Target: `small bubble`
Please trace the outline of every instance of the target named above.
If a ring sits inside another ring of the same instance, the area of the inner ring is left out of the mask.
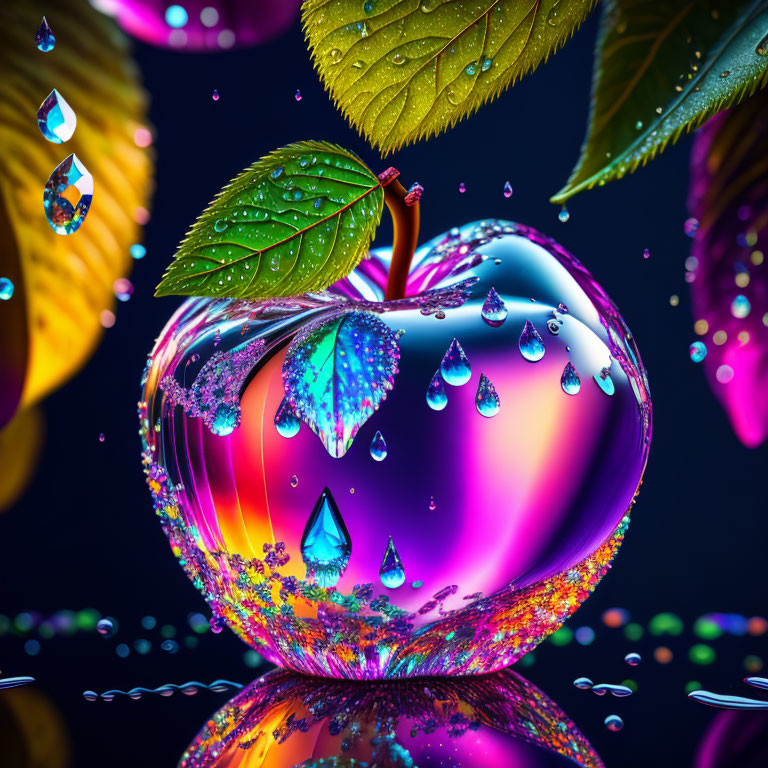
[[[558,218],[560,222],[564,223],[568,221],[570,217],[570,213],[565,205],[562,206],[558,214]]]
[[[109,618],[103,618],[96,623],[96,632],[103,637],[112,637],[116,631],[116,627],[114,621]]]
[[[627,664],[631,666],[636,666],[640,664],[642,660],[640,654],[633,652],[626,654],[625,659],[624,659]]]
[[[511,184],[509,180],[506,180],[503,189],[503,194],[505,198],[510,198],[513,193],[513,189]]]
[[[0,300],[6,301],[11,299],[13,295],[14,291],[14,283],[8,278],[4,277],[0,277]]]
[[[220,99],[220,95],[217,89],[214,89],[212,93],[212,99],[215,103],[216,102]]]
[[[466,186],[464,182],[460,182],[458,188],[459,192],[462,194],[466,192]]]
[[[298,476],[294,474],[290,479],[290,483],[291,487],[296,488],[298,485],[299,481]]]
[[[645,259],[649,259],[650,257],[650,252],[648,248],[645,248],[643,252],[643,258]]]
[[[295,93],[295,99],[298,103],[299,102],[302,100],[302,95],[300,90],[298,88]]]
[[[604,723],[607,729],[613,732],[618,732],[623,729],[624,725],[622,718],[615,714],[606,717]]]
[[[101,443],[105,442],[105,435],[102,431],[102,433],[100,433],[98,438]]]
[[[703,361],[707,354],[707,349],[705,344],[700,341],[695,341],[689,345],[689,355],[691,360],[695,363],[699,363]]]

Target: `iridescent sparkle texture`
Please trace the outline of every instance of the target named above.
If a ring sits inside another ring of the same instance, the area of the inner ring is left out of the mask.
[[[75,233],[81,226],[89,210],[93,193],[93,177],[75,154],[71,154],[55,168],[45,186],[43,199],[45,214],[53,230],[59,235],[69,235]]]
[[[182,566],[209,603],[219,625],[226,624],[273,663],[311,674],[350,678],[400,678],[424,675],[487,673],[509,665],[536,646],[579,607],[607,571],[627,528],[629,511],[644,469],[650,440],[651,408],[644,371],[630,334],[614,305],[585,269],[558,244],[522,225],[492,221],[467,225],[425,244],[415,255],[405,300],[382,301],[390,255],[377,249],[348,277],[320,294],[264,301],[189,300],[177,311],[158,340],[145,373],[139,415],[145,446],[143,460],[158,517]],[[483,310],[492,288],[507,314],[502,324],[489,324]],[[223,405],[230,418],[220,430],[209,418]],[[191,396],[203,374],[206,410]],[[252,349],[237,365],[221,363]]]
[[[355,683],[304,677],[278,670],[252,683],[228,702],[207,723],[183,755],[178,768],[343,768],[372,766],[398,768],[438,766],[469,768],[564,768],[575,765],[585,768],[603,768],[601,759],[570,718],[547,695],[514,672],[506,671],[475,679],[434,678],[430,680],[375,683]]]
[[[53,143],[62,143],[67,141],[73,136],[76,126],[76,114],[69,104],[55,88],[40,106],[37,117],[39,126],[42,134],[47,140]]]

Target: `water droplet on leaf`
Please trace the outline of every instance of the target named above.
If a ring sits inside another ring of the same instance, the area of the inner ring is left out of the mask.
[[[294,412],[288,400],[284,397],[276,413],[274,421],[276,429],[280,435],[286,438],[294,437],[298,434],[300,427],[300,421]]]

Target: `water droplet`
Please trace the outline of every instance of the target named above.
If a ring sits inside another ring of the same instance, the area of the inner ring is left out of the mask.
[[[631,666],[636,666],[640,664],[642,660],[640,654],[634,652],[630,652],[625,657],[625,662]]]
[[[366,0],[363,6],[363,10],[366,15],[369,15],[373,13],[375,4],[374,4],[373,0]]]
[[[290,481],[290,486],[294,488],[298,486],[298,482],[299,482],[298,476],[294,474],[291,478]]]
[[[284,168],[283,167],[279,167],[272,171],[271,176],[271,177],[276,179],[280,177],[284,170]]]
[[[99,695],[95,692],[90,690],[85,690],[83,694],[84,699],[88,701],[96,701],[99,699]]]
[[[332,64],[339,64],[342,59],[342,54],[341,50],[337,49],[332,49],[329,54]]]
[[[458,188],[459,192],[462,194],[466,192],[466,186],[464,182],[460,182]]]
[[[370,445],[370,454],[373,459],[380,462],[384,460],[387,455],[387,445],[382,435],[381,431],[377,431],[374,436]]]
[[[482,372],[476,393],[475,402],[478,413],[487,418],[491,418],[497,414],[500,408],[500,402],[499,397],[494,386]]]
[[[392,58],[392,62],[396,65],[401,65],[405,63],[406,59],[402,54],[398,53],[395,53]]]
[[[626,697],[632,695],[632,689],[625,685],[617,685],[604,683],[595,685],[592,687],[592,691],[599,696],[604,696],[607,692],[616,697]]]
[[[444,356],[440,365],[440,369],[443,379],[449,384],[456,386],[461,386],[469,381],[471,374],[471,365],[460,344],[456,338],[454,338]]]
[[[764,56],[768,56],[768,35],[762,39],[755,49],[757,55]]]
[[[505,198],[510,198],[513,194],[513,189],[511,184],[509,180],[506,180],[503,189],[503,193]]]
[[[555,5],[549,12],[546,20],[548,25],[554,27],[559,26],[561,19],[560,14],[558,9]]]
[[[643,258],[645,259],[649,259],[650,257],[650,252],[648,248],[645,248],[643,252]]]
[[[581,677],[574,680],[573,685],[579,689],[586,690],[591,689],[593,685],[593,681],[586,677]]]
[[[498,327],[502,325],[507,317],[508,313],[506,306],[494,287],[491,287],[482,307],[481,314],[484,321],[492,327]]]
[[[525,359],[531,362],[536,362],[542,359],[545,353],[545,349],[541,335],[530,321],[526,321],[519,339],[519,348],[522,355]]]
[[[302,100],[302,95],[300,90],[298,88],[295,93],[295,99],[298,103],[299,102]]]
[[[220,403],[217,407],[209,425],[211,432],[215,435],[224,437],[232,433],[239,423],[240,415],[239,407],[235,405],[224,403]]]
[[[482,62],[481,69],[481,71],[485,72],[486,71],[491,67],[492,63],[492,59],[490,58],[484,58]]]
[[[219,233],[225,231],[229,225],[228,221],[221,219],[217,219],[214,224],[214,230]]]
[[[62,143],[68,141],[72,136],[76,127],[76,115],[70,106],[55,88],[40,106],[37,116],[39,126],[44,138],[53,143]]]
[[[744,319],[751,313],[751,304],[748,298],[744,295],[740,294],[734,298],[731,304],[730,310],[733,317],[739,319]]]
[[[104,433],[103,432],[99,434],[98,439],[100,443],[104,443],[106,438]]]
[[[395,547],[392,537],[390,535],[388,543],[379,572],[382,584],[389,589],[394,589],[400,587],[405,581],[405,573],[403,565],[398,552]]]
[[[436,371],[428,387],[426,398],[429,407],[437,411],[443,410],[446,406],[448,401],[447,395],[440,371]]]
[[[108,618],[104,618],[97,621],[96,628],[97,632],[103,637],[110,637],[114,636],[116,629],[114,622]]]
[[[729,77],[731,73],[730,70],[725,70],[718,74],[720,78],[724,79]]]
[[[643,128],[643,122],[639,120],[635,122],[635,129],[639,131],[640,130]]]
[[[280,267],[280,261],[279,256],[273,256],[270,260],[270,270],[274,272],[278,271]]]
[[[570,217],[570,214],[565,204],[563,204],[558,214],[558,218],[560,222],[564,223],[568,221]]]
[[[610,396],[615,393],[615,387],[609,372],[609,368],[606,367],[601,370],[601,372],[593,377],[595,381],[604,393]]]
[[[75,154],[70,154],[51,174],[44,188],[44,207],[47,218],[51,226],[57,234],[70,235],[77,231],[82,224],[89,210],[93,193],[93,178]]]
[[[287,398],[283,398],[275,416],[274,422],[277,430],[280,435],[286,438],[292,438],[298,434],[300,427],[300,421],[294,412]]]
[[[581,380],[571,362],[569,360],[564,369],[561,378],[561,386],[564,392],[569,395],[575,395],[580,391],[581,385]]]
[[[212,99],[215,103],[216,102],[220,99],[220,95],[217,89],[214,89],[212,93]]]
[[[35,36],[35,41],[38,49],[42,52],[48,52],[54,48],[55,44],[55,37],[47,21],[45,15]]]
[[[0,277],[0,300],[6,301],[11,299],[13,295],[14,291],[14,285],[12,281],[8,278],[4,277]]]
[[[624,727],[624,723],[620,716],[614,714],[609,716],[605,718],[604,724],[608,730],[615,732],[621,731]]]
[[[437,506],[434,500],[434,497],[430,497],[430,501],[428,507],[429,511],[434,511],[438,507]]]
[[[307,577],[313,576],[317,584],[323,587],[334,587],[347,566],[351,552],[351,540],[337,506],[328,488],[324,488],[309,518],[301,539],[301,551],[303,560],[307,567]]]
[[[695,363],[699,363],[703,361],[707,354],[707,349],[705,344],[700,341],[694,341],[689,347],[689,355],[691,360]]]
[[[470,62],[465,68],[465,73],[469,76],[473,76],[477,74],[477,62]]]

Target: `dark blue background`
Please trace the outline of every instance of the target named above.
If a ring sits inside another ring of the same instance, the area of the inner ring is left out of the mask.
[[[140,467],[135,407],[140,373],[154,339],[178,302],[153,298],[153,290],[187,228],[222,185],[263,154],[292,141],[311,138],[335,141],[357,151],[375,171],[395,164],[405,185],[417,180],[426,188],[421,207],[423,239],[479,217],[503,217],[527,223],[558,239],[586,264],[618,304],[635,336],[650,377],[654,408],[654,439],[645,480],[627,538],[610,575],[570,623],[595,627],[598,636],[592,647],[544,645],[526,674],[563,706],[592,741],[610,768],[689,766],[694,747],[713,711],[687,700],[682,686],[692,678],[719,692],[747,693],[740,682],[744,654],[768,655],[767,637],[716,641],[717,661],[711,668],[694,667],[687,658],[692,620],[705,611],[722,610],[754,615],[766,611],[766,448],[749,452],[735,438],[686,347],[694,339],[683,266],[691,242],[683,235],[689,138],[634,175],[573,199],[570,222],[562,225],[547,198],[564,183],[577,157],[587,116],[596,21],[594,16],[565,48],[532,75],[451,132],[382,160],[352,131],[322,89],[309,60],[298,23],[287,35],[257,49],[213,55],[187,55],[137,46],[136,53],[152,100],[151,119],[156,127],[157,188],[146,236],[147,257],[134,264],[132,301],[118,306],[117,321],[84,371],[45,402],[49,430],[44,455],[32,487],[14,509],[0,519],[2,612],[12,616],[19,611],[93,607],[119,618],[122,631],[113,641],[92,636],[44,641],[39,656],[27,657],[19,637],[0,637],[0,665],[4,674],[30,674],[59,703],[74,737],[76,766],[174,766],[184,747],[226,696],[203,692],[197,697],[85,703],[80,691],[223,677],[246,682],[254,673],[241,662],[245,647],[228,632],[204,637],[199,648],[171,656],[157,649],[156,635],[139,629],[145,613],[182,627],[189,611],[208,611],[174,560],[154,515]],[[631,643],[599,622],[602,611],[619,604],[642,623],[661,610],[676,611],[687,623],[685,638]],[[641,650],[645,663],[632,672],[640,691],[630,699],[605,700],[571,687],[572,679],[585,673],[597,681],[617,682],[631,674],[621,659],[629,650]],[[118,660],[113,645],[143,636],[154,640],[152,653]],[[663,667],[652,660],[652,649],[663,642],[675,650],[674,663]],[[609,733],[601,723],[610,712],[621,712],[627,723],[622,734]],[[386,216],[377,244],[389,242],[391,229]],[[511,200],[501,194],[507,178],[515,189]],[[671,293],[681,296],[678,308],[668,304]]]

